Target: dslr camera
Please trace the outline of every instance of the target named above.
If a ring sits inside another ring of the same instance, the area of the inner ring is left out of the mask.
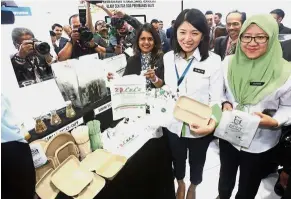
[[[50,45],[46,42],[39,41],[36,39],[31,40],[33,41],[33,47],[36,52],[42,55],[45,55],[50,53]]]
[[[111,20],[111,26],[117,29],[121,29],[124,25],[125,20],[124,22],[124,20],[120,18],[112,17]]]
[[[80,35],[80,39],[82,43],[85,43],[91,41],[93,38],[93,34],[90,30],[90,29],[85,26],[86,24],[86,9],[79,8],[79,17],[81,25],[81,26],[78,30],[78,31]]]

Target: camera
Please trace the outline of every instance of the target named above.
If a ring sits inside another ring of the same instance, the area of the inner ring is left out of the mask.
[[[43,42],[36,40],[38,39],[33,39],[33,47],[35,51],[42,55],[45,55],[50,53],[50,46],[47,42]]]
[[[80,8],[79,9],[79,17],[81,25],[80,29],[79,27],[78,30],[79,34],[80,32],[80,38],[81,42],[85,43],[91,41],[93,38],[93,33],[85,26],[86,24],[86,9]]]
[[[93,34],[87,27],[83,26],[84,27],[80,27],[78,30],[78,31],[80,34],[80,40],[83,42],[88,42],[92,40],[93,38]]]
[[[111,26],[116,28],[117,29],[121,29],[124,25],[125,20],[124,22],[124,20],[120,18],[112,17],[111,20]]]

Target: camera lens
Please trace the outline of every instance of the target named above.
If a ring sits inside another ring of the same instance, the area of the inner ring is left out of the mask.
[[[78,31],[80,34],[80,40],[84,42],[88,42],[92,40],[93,38],[93,33],[86,27],[81,27],[81,29],[80,27]]]
[[[50,53],[50,47],[48,43],[46,42],[35,42],[34,45],[35,50],[39,53],[43,55]]]

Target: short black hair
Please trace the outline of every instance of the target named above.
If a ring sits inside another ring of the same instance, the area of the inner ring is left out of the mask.
[[[203,61],[209,57],[209,50],[208,52],[209,46],[209,42],[210,38],[209,33],[209,29],[205,15],[199,10],[197,9],[184,9],[178,16],[174,25],[173,34],[171,38],[171,44],[175,54],[177,53],[184,52],[180,45],[179,44],[177,38],[177,31],[181,24],[186,21],[196,28],[196,29],[202,33],[202,38],[203,38],[200,42],[198,46],[198,48],[200,52],[201,57],[201,61]]]
[[[207,11],[206,10],[205,15],[209,15],[214,13],[211,11]]]
[[[69,25],[73,25],[71,23],[71,19],[75,17],[79,17],[79,14],[75,14],[71,16],[70,15],[69,21]]]
[[[230,14],[237,13],[241,15],[241,23],[243,24],[246,19],[246,14],[242,14],[244,13],[237,10],[235,10],[230,12],[229,12],[226,17],[226,21],[227,23],[227,18]]]
[[[55,27],[59,27],[63,29],[62,25],[61,25],[57,23],[56,23],[52,25],[52,30],[56,29],[55,28]]]
[[[52,31],[48,31],[50,32],[50,36],[56,36],[55,32],[51,30]]]
[[[220,13],[215,13],[215,15],[216,15],[221,19],[222,18],[222,14]]]
[[[152,35],[154,42],[154,46],[151,52],[153,60],[157,60],[154,58],[157,58],[163,54],[162,50],[162,46],[160,37],[158,33],[154,27],[150,24],[148,23],[146,23],[142,25],[140,29],[138,29],[135,39],[135,42],[133,46],[134,54],[135,56],[139,56],[141,53],[141,51],[139,45],[139,39],[143,31],[148,32]]]
[[[155,23],[159,23],[159,20],[155,19],[152,19],[151,22],[151,24]]]
[[[269,13],[272,14],[276,14],[283,19],[285,16],[285,12],[281,9],[276,9],[274,10],[273,10]]]
[[[171,23],[172,24],[174,24],[176,20],[172,20]]]
[[[246,20],[247,16],[245,12],[241,12],[242,16],[242,21],[244,22]]]
[[[30,29],[21,27],[18,27],[13,29],[11,34],[13,43],[16,48],[16,45],[20,43],[20,40],[21,36],[25,35],[29,35],[33,37],[31,38],[35,38],[34,35]]]

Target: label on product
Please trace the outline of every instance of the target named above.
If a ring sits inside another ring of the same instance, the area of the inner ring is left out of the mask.
[[[30,144],[30,147],[33,159],[35,169],[36,168],[41,167],[42,165],[46,164],[47,160],[47,158],[43,150],[43,149],[40,144]]]
[[[47,140],[49,140],[53,137],[60,133],[61,132],[68,132],[82,124],[83,124],[83,119],[82,117],[80,118],[77,120],[76,120],[69,124],[63,127],[51,134],[43,138],[43,140],[49,141]]]
[[[103,112],[104,112],[112,107],[112,105],[111,101],[95,109],[94,110],[95,115],[97,115]]]

